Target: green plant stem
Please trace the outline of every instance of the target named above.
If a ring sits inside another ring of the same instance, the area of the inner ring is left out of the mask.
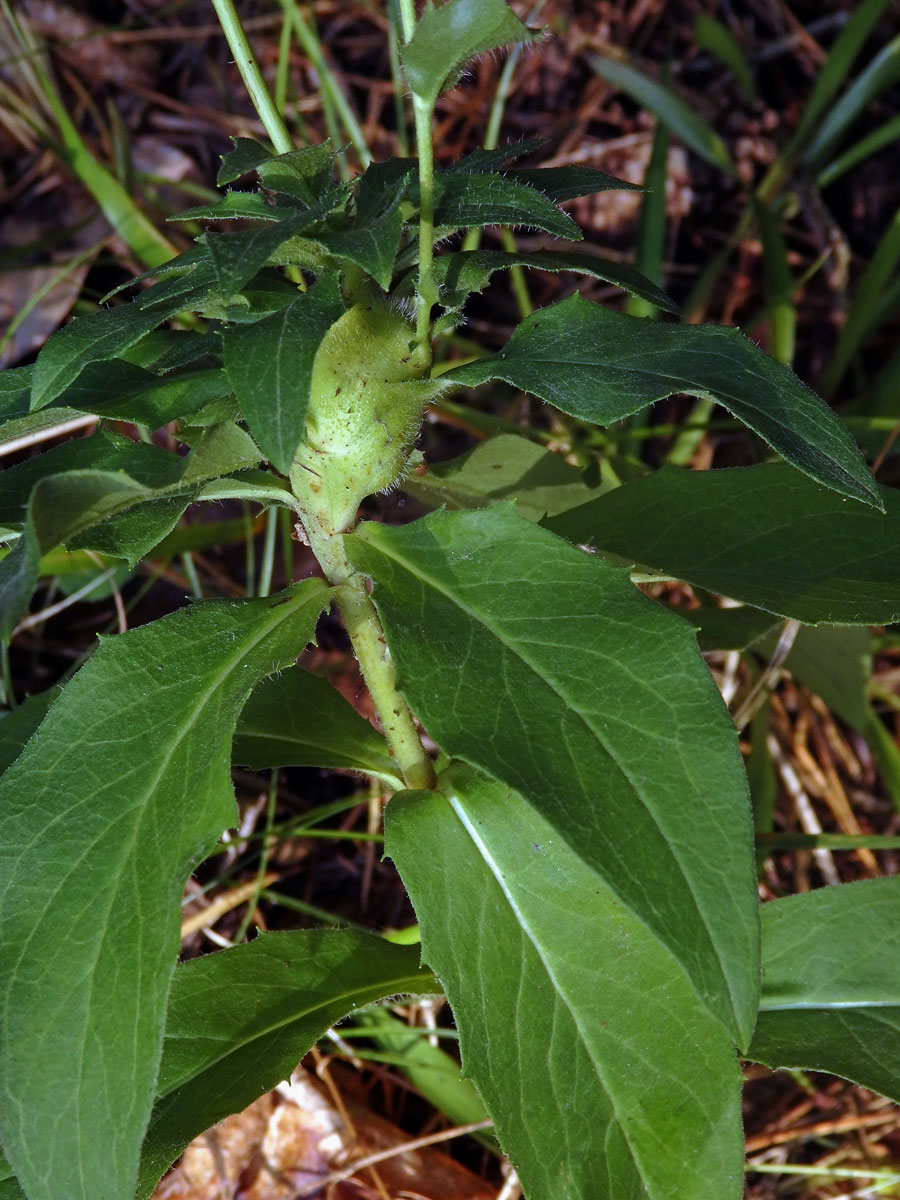
[[[433,281],[434,197],[434,174],[432,128],[433,106],[413,96],[419,177],[419,267],[417,287],[417,314],[416,331],[419,344],[424,344],[429,339],[430,317],[432,308],[437,299],[437,290]]]
[[[295,149],[287,128],[268,90],[232,0],[212,0],[220,24],[255,109],[276,151],[280,154]]]
[[[412,37],[415,30],[416,22],[415,5],[413,0],[398,0],[404,42],[409,42]]]
[[[405,783],[412,789],[426,789],[435,787],[435,771],[426,755],[409,708],[397,690],[393,665],[378,615],[368,591],[365,576],[354,570],[347,560],[341,536],[325,530],[312,514],[304,513],[302,520],[310,545],[328,581],[337,587],[335,600],[357,658],[364,679]]]

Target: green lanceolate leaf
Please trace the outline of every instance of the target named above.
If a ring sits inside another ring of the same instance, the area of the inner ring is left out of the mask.
[[[528,1196],[549,1200],[636,1200],[640,1197],[706,1200],[711,1196],[736,1199],[741,1193],[743,1146],[739,1107],[740,1076],[729,1034],[699,1003],[683,968],[646,925],[520,795],[468,768],[454,767],[439,780],[442,793],[407,792],[391,800],[386,813],[387,851],[401,871],[421,925],[424,960],[433,966],[449,997],[459,1031],[464,1071],[475,1081]]]
[[[581,241],[583,236],[575,222],[540,191],[501,174],[460,174],[439,174],[435,180],[435,196],[434,215],[435,226],[453,229],[471,228],[492,225],[535,228],[571,241]],[[413,188],[413,198],[417,201],[417,191]]]
[[[354,1009],[392,995],[430,993],[438,989],[431,973],[419,967],[417,949],[392,944],[374,936],[350,930],[319,930],[261,935],[254,942],[188,962],[176,968],[169,998],[156,1101],[142,1153],[137,1200],[148,1196],[161,1175],[191,1139],[231,1113],[239,1111],[287,1077],[317,1039]]]
[[[207,205],[196,206],[169,217],[168,221],[208,221],[249,219],[254,220],[277,221],[283,218],[284,213],[270,204],[261,192],[242,192],[228,191],[219,200]]]
[[[896,877],[845,884],[771,902],[762,907],[763,951],[763,988],[759,1018],[748,1057],[773,1067],[792,1067],[829,1071],[900,1101],[900,881]]]
[[[514,169],[505,173],[505,178],[530,186],[540,191],[556,204],[575,198],[611,190],[642,191],[641,186],[625,181],[594,168],[575,165],[558,167],[542,167],[534,169]]]
[[[525,438],[501,433],[478,444],[474,449],[455,459],[430,466],[426,476],[410,475],[402,484],[403,489],[433,508],[443,506],[451,510],[483,508],[504,499],[515,500],[517,514],[533,521],[539,521],[549,514],[557,514],[571,507],[583,505],[597,493],[585,484],[580,471],[568,463],[559,455],[546,450]]]
[[[60,399],[63,403],[103,417],[134,422],[155,430],[178,418],[189,416],[211,402],[229,393],[229,384],[221,369],[216,367],[162,375],[120,360],[91,364],[82,371],[74,383],[62,393]]]
[[[298,446],[303,437],[313,360],[324,333],[344,312],[336,275],[322,277],[308,292],[302,293],[287,307],[250,325],[230,328],[224,332],[225,369],[248,425],[263,452],[276,468],[284,474],[289,472]]]
[[[592,304],[577,295],[534,314],[521,324],[501,352],[444,374],[442,379],[473,386],[498,378],[536,395],[573,416],[604,425],[631,415],[657,400],[680,392],[712,399],[725,407],[803,472],[836,491],[879,508],[881,503],[878,488],[850,434],[832,411],[785,366],[773,360],[735,329],[718,326],[687,326],[652,323]]]
[[[381,613],[401,689],[431,736],[449,753],[499,778],[522,793],[683,966],[703,1003],[745,1044],[755,1019],[757,930],[748,800],[733,727],[686,624],[637,593],[625,572],[568,546],[503,506],[466,513],[439,513],[402,528],[368,524],[343,541],[353,562],[375,580],[374,600]]]
[[[678,307],[665,292],[632,267],[587,253],[548,250],[532,252],[480,251],[461,251],[441,256],[435,260],[434,275],[436,282],[451,293],[462,296],[483,291],[494,272],[519,265],[550,272],[573,272],[594,277],[613,284],[632,295],[640,297],[665,310],[677,314]]]
[[[510,43],[532,41],[538,37],[517,19],[503,0],[449,0],[438,8],[429,6],[419,21],[412,38],[402,49],[401,58],[407,81],[415,97],[429,105],[433,104],[440,92],[455,82],[460,71],[472,57]]]
[[[547,521],[552,529],[578,543],[592,543],[598,550],[656,573],[668,575],[782,616],[814,624],[883,624],[900,619],[900,491],[880,488],[884,514],[852,504],[786,465],[777,463],[697,473],[668,467]]]
[[[492,149],[479,147],[443,168],[444,174],[457,173],[469,173],[498,171],[509,163],[534,153],[546,145],[547,139],[536,137],[531,137],[498,146]]]
[[[155,305],[143,307],[137,302],[81,317],[59,330],[49,339],[36,360],[34,368],[31,401],[31,409],[40,409],[54,400],[77,379],[83,369],[89,364],[121,355],[144,336],[184,307],[182,292],[187,289],[183,277],[173,281],[180,288],[166,302],[161,295]]]
[[[237,814],[228,772],[230,741],[238,713],[255,681],[291,663],[311,637],[329,590],[311,579],[277,596],[258,600],[204,602],[105,642],[55,703],[39,731],[0,782],[0,852],[3,860],[0,921],[5,957],[0,1008],[0,1124],[5,1150],[30,1200],[131,1200],[136,1182],[140,1146],[153,1101],[169,985],[179,946],[179,901],[187,876]]]
[[[361,771],[381,779],[394,788],[403,787],[395,761],[391,758],[386,740],[353,708],[327,680],[296,667],[266,681],[254,690],[239,719],[233,745],[233,762],[257,769],[287,766],[313,766]]]

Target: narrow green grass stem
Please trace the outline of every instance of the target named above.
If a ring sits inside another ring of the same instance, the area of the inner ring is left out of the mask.
[[[359,123],[324,54],[318,32],[306,21],[294,0],[281,0],[283,10],[289,17],[295,34],[318,76],[323,93],[327,96],[346,134],[353,146],[363,169],[367,168],[372,161],[372,156]]]
[[[235,7],[233,0],[212,0],[220,24],[255,109],[276,151],[280,154],[295,149],[288,130],[269,92],[256,59],[252,51]]]

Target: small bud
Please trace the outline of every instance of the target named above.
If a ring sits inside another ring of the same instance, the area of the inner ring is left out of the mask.
[[[327,332],[318,349],[313,367],[305,439],[298,450],[290,477],[296,497],[324,529],[337,534],[352,527],[361,501],[368,495],[389,489],[403,477],[421,422],[425,404],[440,391],[440,383],[425,377],[430,365],[429,350],[416,344],[414,328],[404,316],[378,297],[355,304]]]

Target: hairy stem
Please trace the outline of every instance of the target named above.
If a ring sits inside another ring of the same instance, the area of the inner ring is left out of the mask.
[[[404,42],[408,42],[412,37],[415,29],[416,21],[415,7],[414,0],[398,0]]]
[[[295,148],[287,128],[268,90],[257,62],[253,54],[234,4],[233,0],[212,0],[220,24],[255,109],[276,151],[281,155]]]
[[[394,669],[381,624],[367,588],[366,579],[348,563],[340,534],[329,533],[311,514],[303,513],[302,522],[311,547],[329,582],[337,587],[335,599],[374,705],[406,785],[416,790],[435,787],[435,771],[425,752],[408,706],[397,690]]]

